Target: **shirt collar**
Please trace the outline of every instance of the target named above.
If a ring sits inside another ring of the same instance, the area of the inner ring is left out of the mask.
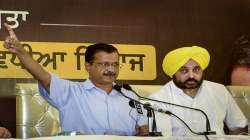
[[[176,92],[178,94],[182,96],[187,96],[190,97],[184,93],[182,89],[178,88],[174,83],[172,79],[171,81],[171,84],[173,88]],[[198,90],[196,95],[193,99],[197,97],[200,93],[204,84],[204,80],[205,81],[204,79],[201,85]]]
[[[96,88],[100,89],[94,85],[90,79],[86,79],[86,80],[83,84],[85,89],[88,90],[95,88]],[[109,95],[115,95],[119,93],[118,91],[114,90],[114,87],[113,89]],[[116,83],[114,82],[112,83],[113,87]]]
[[[94,88],[95,86],[89,79],[85,79],[87,80],[83,83],[85,89],[89,90],[90,89]]]

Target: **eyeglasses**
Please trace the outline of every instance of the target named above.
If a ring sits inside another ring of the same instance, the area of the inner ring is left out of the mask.
[[[104,69],[111,67],[117,68],[121,68],[122,66],[122,65],[118,63],[120,62],[93,62],[90,64],[96,64],[96,66],[102,68],[106,68]]]

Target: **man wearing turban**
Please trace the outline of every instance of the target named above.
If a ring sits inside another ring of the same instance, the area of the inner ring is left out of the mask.
[[[238,106],[230,94],[224,86],[220,84],[205,80],[203,80],[203,72],[209,64],[210,56],[207,50],[201,47],[195,46],[190,47],[185,47],[179,48],[168,53],[165,57],[162,64],[164,72],[173,79],[166,84],[158,91],[150,96],[150,98],[180,105],[200,109],[206,113],[210,122],[211,131],[215,131],[219,135],[224,135],[224,122],[228,126],[230,134],[239,134],[247,131],[247,120]],[[169,111],[181,118],[192,130],[194,132],[206,132],[206,120],[205,115],[198,111],[190,109],[155,102],[155,105],[161,108]],[[178,119],[172,115],[171,116],[160,113],[156,113],[156,117],[158,128],[158,130],[162,131],[163,135],[169,135],[180,136],[192,134],[190,130]]]

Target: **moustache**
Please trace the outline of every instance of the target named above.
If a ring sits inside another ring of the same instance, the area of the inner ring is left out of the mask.
[[[108,71],[103,74],[103,75],[108,76],[115,76],[117,74],[114,72]]]
[[[188,79],[183,83],[192,82],[190,81],[195,82],[197,83],[198,81],[195,79],[192,78]]]

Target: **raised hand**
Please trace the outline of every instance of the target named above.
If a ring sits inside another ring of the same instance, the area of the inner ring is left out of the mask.
[[[4,42],[4,47],[10,51],[10,52],[17,53],[17,51],[22,50],[20,49],[24,49],[23,48],[15,33],[12,28],[8,24],[4,23],[4,25],[8,33],[8,36],[6,38]]]
[[[34,78],[38,80],[46,89],[48,92],[49,90],[51,78],[50,73],[49,73],[41,67],[39,63],[35,61],[29,53],[25,51],[25,50],[20,42],[17,37],[15,33],[12,29],[8,24],[4,23],[4,25],[8,33],[8,35],[5,40],[4,43],[4,47],[8,49],[10,52],[15,53],[24,67],[26,69],[27,69],[30,74],[34,76]]]

